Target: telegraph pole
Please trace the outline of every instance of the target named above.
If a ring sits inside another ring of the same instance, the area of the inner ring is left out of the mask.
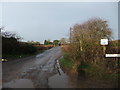
[[[72,28],[70,26],[70,42],[71,44],[72,36]]]

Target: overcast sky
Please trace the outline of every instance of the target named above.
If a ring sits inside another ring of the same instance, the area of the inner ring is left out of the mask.
[[[112,3],[106,2],[97,3],[93,2],[84,2],[86,3],[81,2],[77,3],[69,2],[56,2],[58,3],[52,2],[44,2],[46,3],[40,2],[17,2],[19,3],[13,2],[6,2],[2,3],[2,25],[4,26],[6,31],[10,31],[17,32],[20,36],[24,38],[25,41],[30,40],[38,41],[42,43],[43,43],[45,39],[49,39],[52,40],[56,39],[60,39],[63,37],[68,37],[69,33],[69,28],[75,24],[78,23],[82,23],[86,21],[91,18],[95,17],[99,17],[108,21],[110,23],[108,23],[114,34],[114,39],[117,39],[118,35],[118,3],[116,2],[110,2]]]

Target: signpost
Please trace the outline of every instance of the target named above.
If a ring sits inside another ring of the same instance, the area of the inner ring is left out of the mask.
[[[101,39],[101,45],[108,45],[108,39]]]
[[[103,52],[106,58],[107,57],[120,57],[120,54],[106,54],[106,46],[104,45],[108,45],[108,39],[101,39],[101,42],[100,43],[103,47]]]
[[[106,57],[120,57],[120,54],[106,54]]]
[[[103,52],[105,56],[106,53],[106,46],[104,45],[108,45],[108,39],[101,39],[101,40],[100,44],[103,45]]]

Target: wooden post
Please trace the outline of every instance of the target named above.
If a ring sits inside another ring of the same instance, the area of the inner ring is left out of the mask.
[[[82,40],[80,40],[80,50],[83,51],[82,44]]]
[[[105,56],[106,52],[106,47],[107,46],[103,45],[103,53]]]

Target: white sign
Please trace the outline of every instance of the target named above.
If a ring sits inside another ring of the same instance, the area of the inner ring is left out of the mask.
[[[120,54],[107,54],[104,56],[109,57],[120,57]]]
[[[101,39],[101,40],[100,44],[103,45],[108,45],[108,39]]]

